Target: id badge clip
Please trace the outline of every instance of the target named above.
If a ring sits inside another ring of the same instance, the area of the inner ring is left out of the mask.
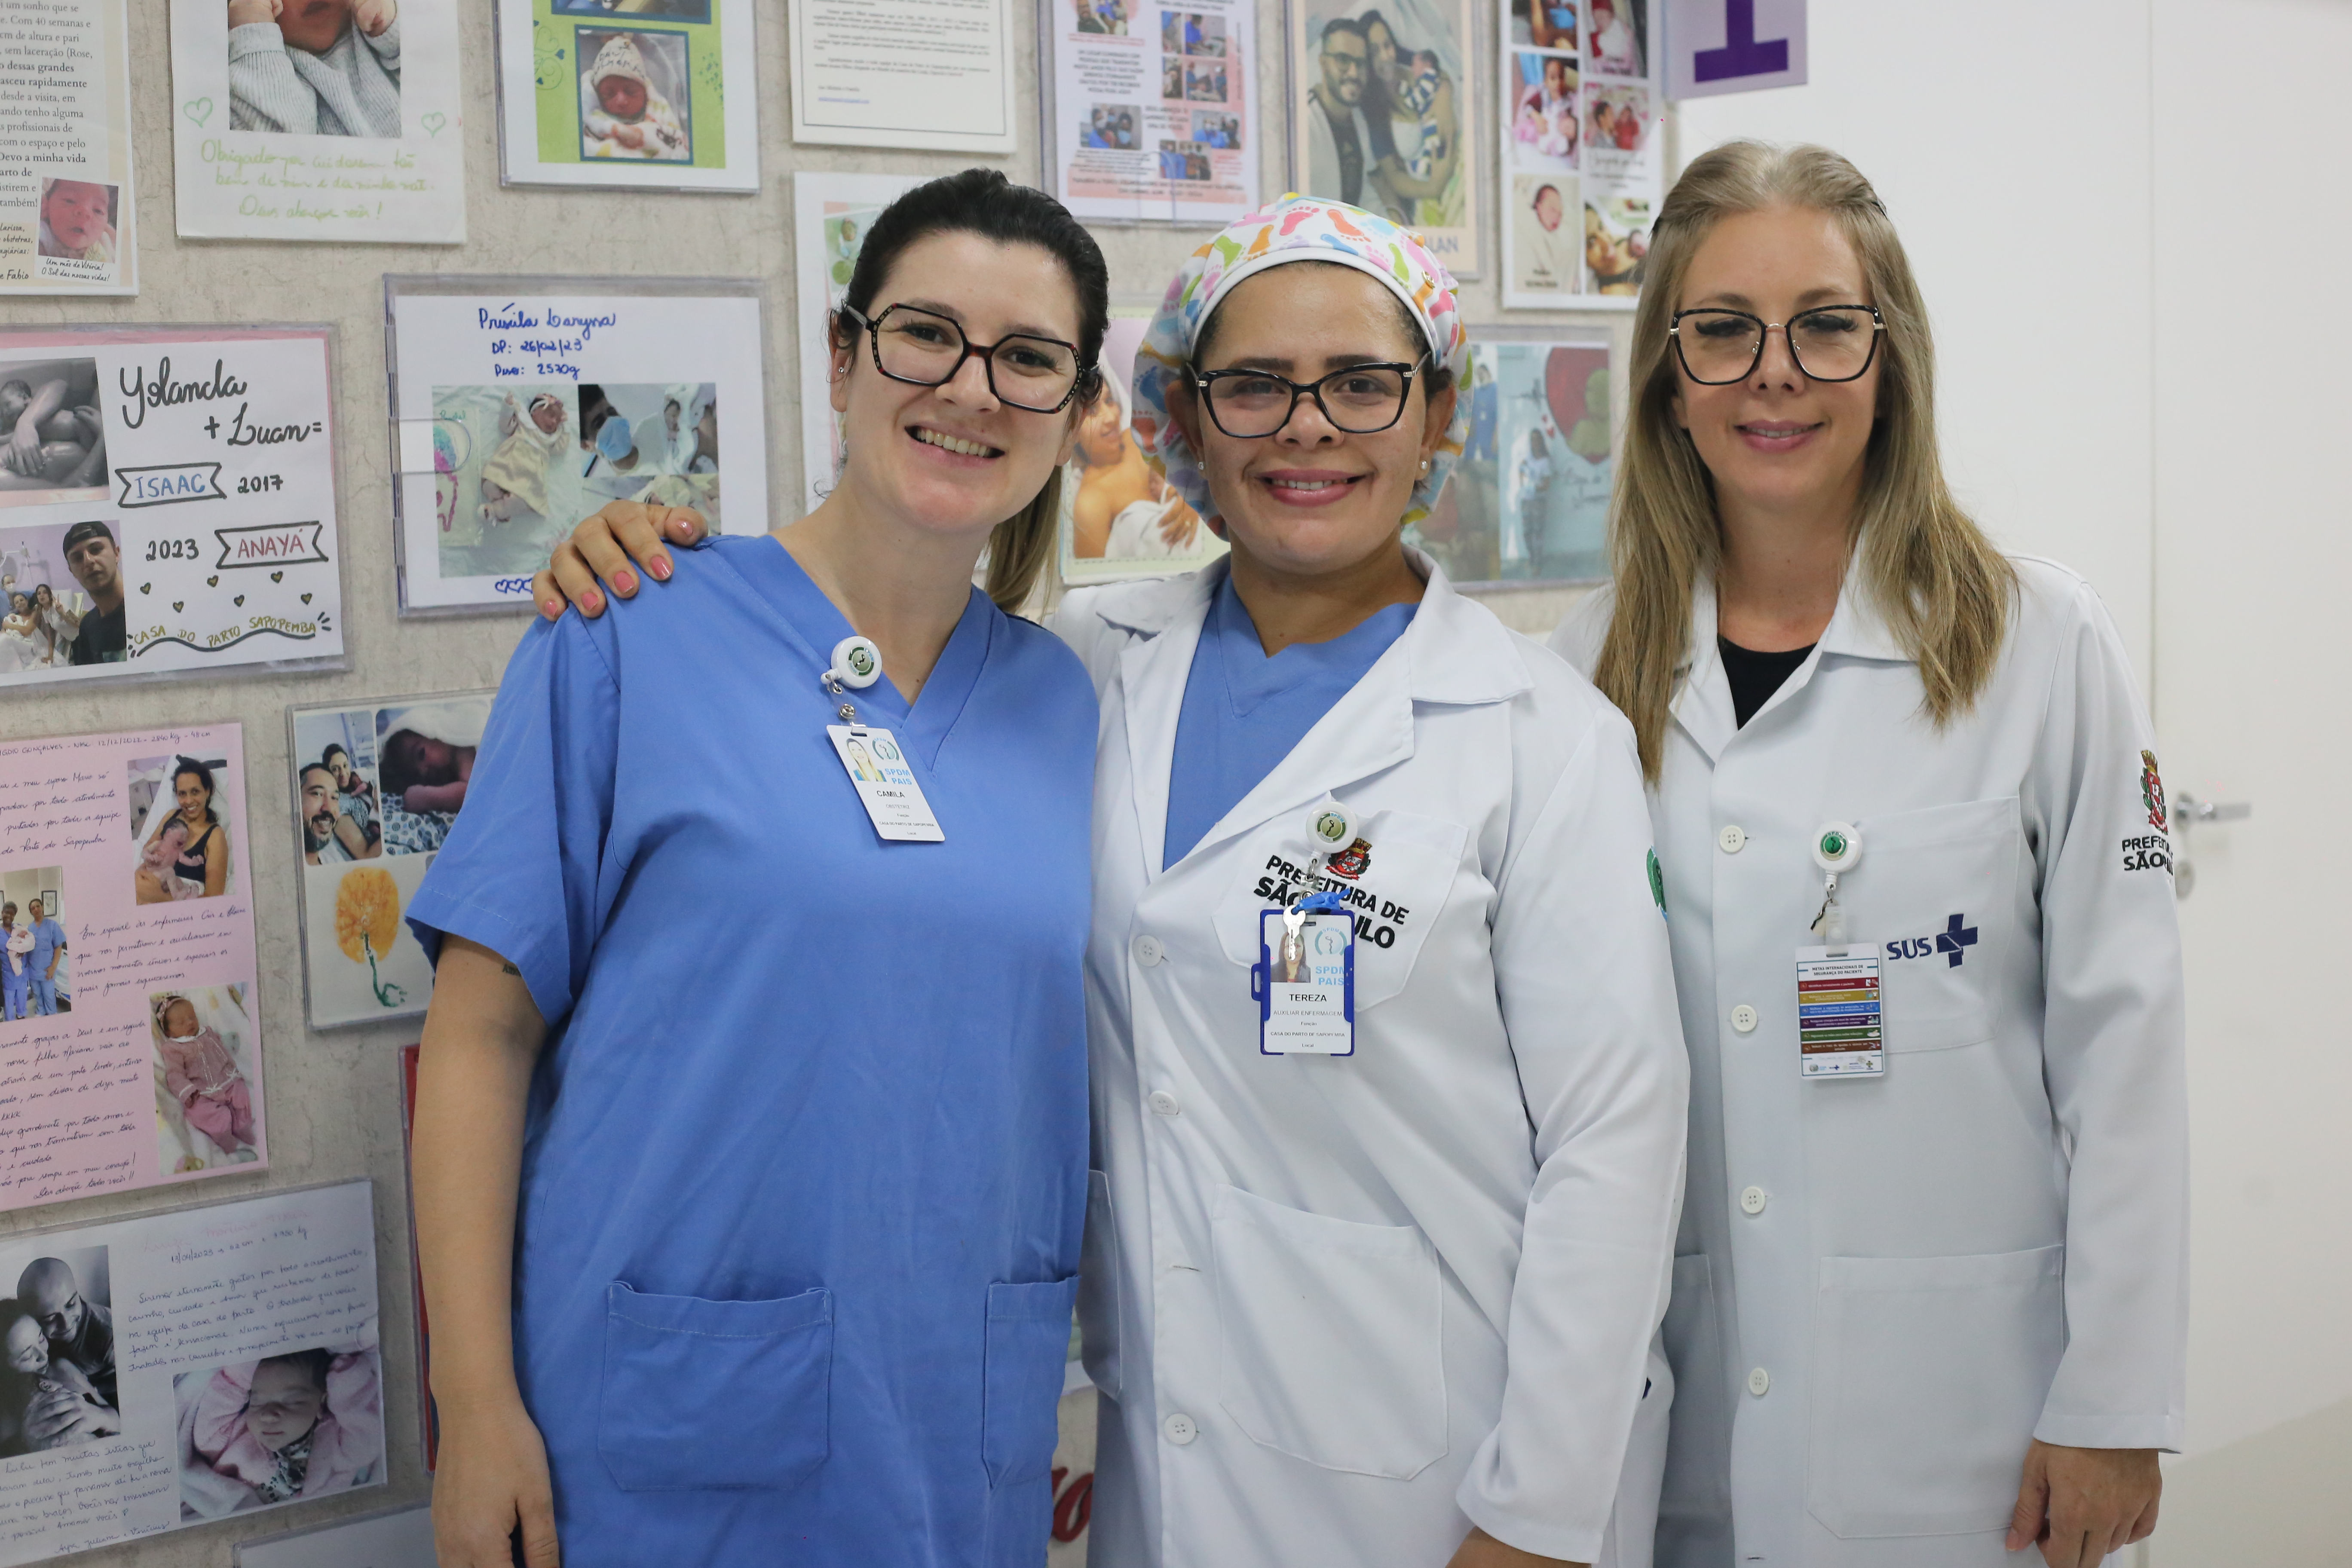
[[[860,724],[846,689],[861,690],[875,684],[883,675],[879,647],[866,637],[854,636],[835,644],[829,667],[818,678],[829,694],[840,700],[836,715],[845,722],[826,726],[830,741],[877,836],[887,841],[943,842],[945,837],[911,770],[910,763],[889,730]]]
[[[1260,914],[1260,958],[1251,968],[1251,990],[1259,1008],[1261,1053],[1271,1056],[1307,1054],[1341,1057],[1353,1056],[1354,921],[1336,890],[1311,892],[1286,908],[1266,908]]]

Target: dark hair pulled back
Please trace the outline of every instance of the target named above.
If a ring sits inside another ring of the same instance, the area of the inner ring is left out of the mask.
[[[1089,406],[1100,391],[1098,358],[1108,319],[1108,266],[1093,237],[1060,203],[1040,190],[1014,184],[996,169],[971,168],[928,182],[900,195],[875,219],[866,235],[844,298],[845,305],[870,318],[884,282],[906,249],[936,234],[968,233],[1001,245],[1033,246],[1056,258],[1071,279],[1079,310],[1078,357],[1082,368],[1071,416]],[[1060,506],[1061,475],[1058,466],[1027,507],[998,525],[991,537],[986,592],[1009,615],[1026,602],[1054,548]],[[827,324],[835,350],[854,348],[859,329],[837,312]]]

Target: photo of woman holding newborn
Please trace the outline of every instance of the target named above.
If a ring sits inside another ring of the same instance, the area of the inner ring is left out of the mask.
[[[208,764],[184,756],[175,762],[171,786],[178,807],[155,826],[145,840],[135,874],[135,898],[141,905],[218,896],[226,890],[230,863],[229,836],[215,806],[215,784]]]

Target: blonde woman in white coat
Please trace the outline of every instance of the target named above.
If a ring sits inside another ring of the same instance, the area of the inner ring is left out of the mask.
[[[1074,593],[1053,617],[1103,694],[1094,819],[1095,910],[1087,969],[1095,1152],[1079,1308],[1087,1368],[1102,1392],[1089,1553],[1109,1568],[1636,1568],[1646,1561],[1658,1477],[1668,1373],[1648,1352],[1664,1308],[1681,1175],[1685,1070],[1633,735],[1585,680],[1467,598],[1399,536],[1444,486],[1468,425],[1452,387],[1468,355],[1451,279],[1414,237],[1367,212],[1294,196],[1234,226],[1186,261],[1139,357],[1135,434],[1234,552],[1200,574]],[[1271,1052],[1284,910],[1325,889],[1354,941],[1351,1048],[1328,1055]],[[610,509],[555,568],[574,600],[656,554],[660,516]]]
[[[1991,1568],[2032,1545],[2051,1568],[2083,1568],[2152,1531],[2159,1489],[2156,1454],[2181,1440],[2186,1284],[2186,1160],[2181,984],[2165,806],[2147,718],[2110,617],[2084,582],[2046,561],[2000,557],[1953,501],[1937,468],[1927,316],[1893,226],[1864,179],[1834,153],[1735,142],[1696,160],[1660,212],[1633,356],[1633,412],[1612,525],[1615,584],[1580,607],[1554,640],[1632,718],[1647,773],[1693,1076],[1688,1191],[1664,1340],[1676,1376],[1657,1561],[1669,1568]],[[1799,949],[1867,962],[1880,989],[1841,992],[1843,1016],[1799,1016]]]

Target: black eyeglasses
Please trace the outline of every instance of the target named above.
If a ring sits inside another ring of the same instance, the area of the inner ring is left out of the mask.
[[[1376,363],[1347,366],[1304,384],[1268,371],[1253,369],[1192,370],[1192,379],[1217,428],[1229,437],[1246,439],[1270,437],[1288,424],[1301,398],[1312,398],[1328,424],[1347,434],[1372,434],[1390,428],[1400,419],[1413,380],[1429,355],[1412,363]]]
[[[885,377],[908,384],[940,386],[956,377],[968,357],[980,357],[992,395],[1006,405],[1030,412],[1055,413],[1065,407],[1087,384],[1093,367],[1080,366],[1077,347],[1063,341],[1025,334],[1010,334],[992,344],[971,343],[956,321],[908,305],[892,305],[870,319],[844,304],[840,313],[870,333],[875,366]]]
[[[1787,323],[1768,323],[1748,312],[1712,308],[1676,311],[1668,328],[1684,371],[1696,383],[1712,386],[1744,381],[1759,365],[1767,336],[1774,330],[1782,331],[1798,370],[1811,380],[1832,384],[1857,380],[1869,367],[1885,324],[1874,306],[1842,305],[1817,308],[1794,314]]]

